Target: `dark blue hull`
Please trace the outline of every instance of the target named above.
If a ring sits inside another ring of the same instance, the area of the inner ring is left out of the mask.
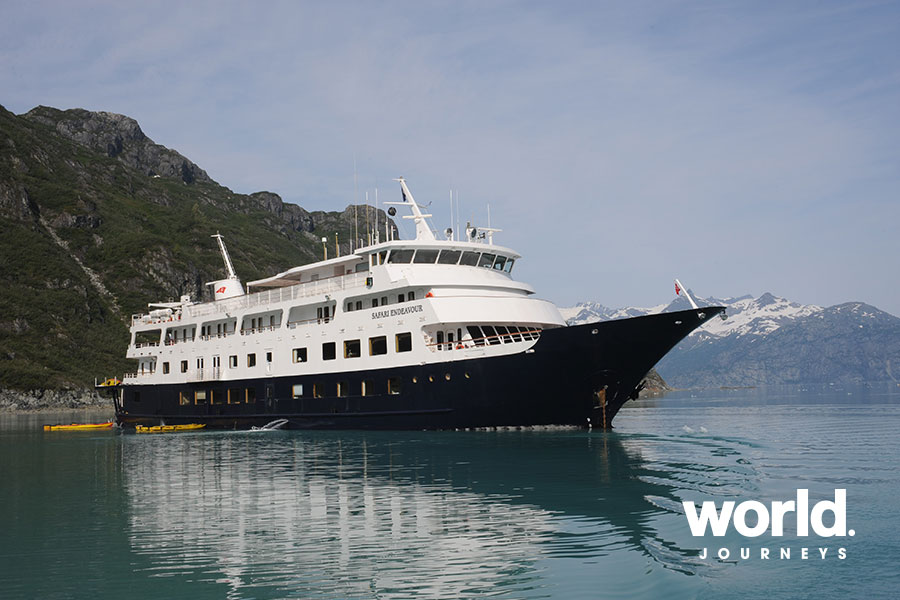
[[[213,428],[241,429],[283,418],[289,419],[289,429],[447,429],[502,426],[569,425],[610,428],[615,414],[629,398],[636,397],[645,374],[676,344],[701,324],[724,311],[724,307],[706,307],[694,310],[545,330],[531,351],[511,355],[377,370],[165,385],[122,385],[123,398],[115,404],[117,421],[125,426],[190,423],[204,423]],[[182,403],[182,394],[192,400],[197,389],[208,393],[204,403]],[[304,394],[295,398],[295,385],[302,385]],[[369,394],[362,396],[363,381]]]

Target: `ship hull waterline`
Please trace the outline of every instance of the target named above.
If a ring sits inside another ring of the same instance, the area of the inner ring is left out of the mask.
[[[168,384],[118,386],[123,394],[116,401],[116,421],[124,427],[202,423],[217,429],[244,429],[287,418],[289,429],[314,429],[431,430],[513,426],[568,425],[608,429],[623,403],[637,396],[642,379],[666,353],[701,324],[725,311],[724,307],[705,307],[697,309],[545,330],[529,351],[510,355],[474,358],[375,370]],[[179,395],[207,389],[218,403],[180,404]],[[314,385],[331,392],[331,396],[294,398],[292,390],[301,383],[309,395]],[[363,380],[388,390],[388,379],[392,380],[395,393],[360,395]],[[228,391],[249,389],[255,390],[253,401],[226,402]],[[344,396],[335,395],[339,383],[357,392]]]

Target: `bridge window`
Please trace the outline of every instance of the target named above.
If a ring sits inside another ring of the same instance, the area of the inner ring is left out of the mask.
[[[396,249],[392,250],[388,258],[388,263],[406,264],[412,261],[414,250],[410,249]]]
[[[503,270],[507,259],[504,256],[498,255],[492,267],[496,270]]]
[[[421,264],[434,264],[437,260],[439,251],[432,249],[420,249],[416,251],[416,253],[413,262]]]
[[[480,252],[467,251],[462,254],[459,264],[463,266],[477,266],[479,262]]]
[[[491,268],[495,259],[496,255],[488,253],[483,253],[478,266],[482,267]]]
[[[455,250],[442,250],[438,258],[438,264],[457,264],[463,251]]]

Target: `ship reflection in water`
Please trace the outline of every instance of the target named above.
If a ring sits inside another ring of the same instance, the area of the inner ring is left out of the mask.
[[[491,594],[503,597],[656,595],[683,587],[701,565],[694,548],[680,549],[660,528],[684,529],[670,475],[650,469],[643,437],[573,431],[389,433],[334,432],[208,433],[161,437],[125,436],[123,467],[129,504],[129,537],[138,570],[188,581],[219,584],[234,597],[467,597]]]

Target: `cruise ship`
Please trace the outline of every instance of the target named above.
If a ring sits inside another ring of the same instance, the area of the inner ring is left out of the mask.
[[[125,427],[204,423],[210,428],[247,429],[285,418],[289,429],[453,429],[512,426],[566,425],[608,429],[623,403],[638,396],[644,376],[674,345],[707,320],[724,312],[724,307],[695,307],[691,310],[568,327],[556,306],[536,296],[533,287],[513,278],[519,253],[493,242],[498,229],[467,226],[459,240],[449,228],[439,239],[402,178],[398,179],[402,201],[385,203],[406,211],[416,230],[415,240],[376,239],[348,254],[301,266],[244,285],[236,275],[221,235],[216,235],[227,273],[224,279],[213,282],[214,300],[195,303],[186,295],[177,302],[153,303],[147,314],[133,315],[127,357],[137,361],[137,369],[105,388],[113,394],[117,422]]]

